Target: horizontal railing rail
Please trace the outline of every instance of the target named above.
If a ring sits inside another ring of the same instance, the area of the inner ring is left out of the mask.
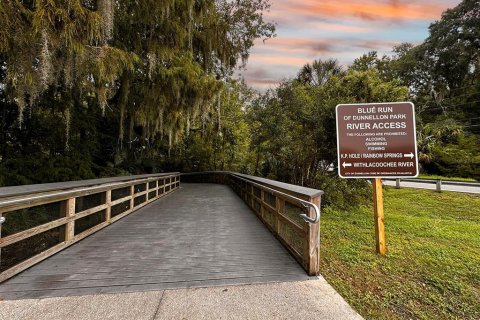
[[[255,213],[264,224],[277,238],[310,275],[318,275],[319,269],[320,245],[320,204],[323,191],[288,184],[262,178],[230,172],[203,172],[182,174],[182,182],[209,182],[229,185],[239,196]]]
[[[272,193],[281,197],[286,198],[292,201],[302,205],[306,207],[310,207],[314,210],[315,214],[315,218],[310,218],[307,214],[303,213],[299,213],[299,216],[308,223],[319,223],[321,214],[319,208],[314,203],[307,201],[301,199],[285,193],[265,186],[261,184],[245,179],[233,173],[231,174],[236,177],[236,178],[247,182],[252,185],[262,189],[263,190],[268,191]]]
[[[7,279],[92,234],[133,212],[151,202],[177,189],[180,183],[180,173],[169,173],[137,176],[123,177],[117,182],[105,179],[59,184],[35,186],[26,186],[27,192],[20,187],[8,188],[0,188],[0,282]],[[58,190],[63,187],[68,190]],[[97,181],[105,183],[99,185]]]

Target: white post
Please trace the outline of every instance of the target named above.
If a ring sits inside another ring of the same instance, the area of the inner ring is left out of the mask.
[[[3,217],[1,211],[0,214],[0,238],[1,240],[1,235],[2,225],[5,221],[5,217]],[[0,247],[0,267],[1,265],[1,250],[2,250]]]
[[[436,183],[436,190],[437,192],[441,192],[442,190],[441,191],[442,185],[442,180],[440,179],[438,179]]]
[[[400,180],[398,177],[396,180],[396,189],[400,189]]]

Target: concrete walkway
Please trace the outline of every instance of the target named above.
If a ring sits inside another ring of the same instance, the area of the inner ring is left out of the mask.
[[[216,287],[188,289],[181,289],[126,293],[93,295],[36,299],[0,301],[0,320],[22,319],[37,320],[117,320],[196,319],[307,319],[326,320],[330,319],[355,320],[362,319],[323,278],[305,281]]]

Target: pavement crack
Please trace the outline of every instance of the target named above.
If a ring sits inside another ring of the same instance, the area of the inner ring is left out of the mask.
[[[163,299],[165,292],[165,290],[163,290],[156,309],[154,314],[152,320],[155,320],[156,319],[158,314],[160,310],[161,303]]]

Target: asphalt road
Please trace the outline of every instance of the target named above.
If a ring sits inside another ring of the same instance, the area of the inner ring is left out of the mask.
[[[480,187],[476,186],[466,186],[454,185],[442,184],[442,191],[447,191],[460,192],[465,193],[480,194]],[[405,181],[401,181],[400,185],[402,189],[404,187],[413,188],[436,190],[436,185],[433,183],[411,182]],[[383,184],[389,186],[396,186],[396,181],[385,181],[384,179]]]

